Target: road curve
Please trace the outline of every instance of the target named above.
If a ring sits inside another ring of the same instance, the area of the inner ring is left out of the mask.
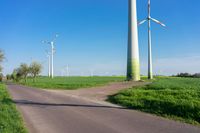
[[[118,107],[105,105],[93,102],[88,100],[80,99],[68,96],[65,96],[42,90],[17,85],[9,84],[8,89],[12,96],[14,101],[22,114],[26,125],[30,133],[200,133],[200,128],[186,124],[176,122],[136,111],[126,109]]]

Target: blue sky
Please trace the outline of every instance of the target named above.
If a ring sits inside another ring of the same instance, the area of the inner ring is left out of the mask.
[[[48,49],[48,45],[42,44],[42,40],[50,40],[57,33],[61,36],[57,39],[55,61],[55,71],[56,75],[66,75],[65,66],[69,65],[71,75],[89,75],[92,70],[97,75],[124,75],[126,72],[127,40],[128,11],[128,0],[42,0],[1,0],[0,9],[0,47],[6,54],[7,59],[4,63],[4,74],[11,73],[13,69],[17,67],[21,62],[29,63],[33,60],[40,61],[43,65],[43,74],[47,74],[47,59],[44,51]],[[191,73],[200,72],[200,32],[199,28],[200,18],[198,14],[200,11],[200,0],[167,0],[163,1],[159,0],[152,0],[152,16],[166,24],[168,28],[163,28],[156,24],[152,23],[152,37],[154,70],[155,74],[161,74],[168,75],[186,71]],[[147,67],[147,25],[145,24],[139,27],[139,37],[141,68],[141,73],[146,75]],[[147,17],[147,0],[137,0],[138,12],[138,21]]]

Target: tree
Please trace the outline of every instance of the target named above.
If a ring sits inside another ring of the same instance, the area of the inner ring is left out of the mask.
[[[19,82],[22,78],[22,74],[20,69],[18,68],[16,69],[14,69],[12,75],[11,76],[12,80],[17,81],[15,82]]]
[[[2,66],[0,66],[0,72],[2,72]]]
[[[192,77],[192,75],[188,73],[181,73],[177,74],[177,77]]]
[[[16,81],[17,77],[16,74],[17,76],[17,69],[14,69],[11,75],[11,79]]]
[[[20,72],[21,77],[22,75],[25,80],[26,83],[27,81],[27,77],[29,73],[30,69],[28,65],[26,63],[22,63],[19,68],[18,71],[19,74]]]
[[[2,50],[0,50],[0,73],[2,71],[2,67],[1,64],[5,58],[4,54]]]
[[[6,75],[6,80],[11,80],[12,78],[13,77],[9,74]]]
[[[32,62],[30,65],[30,69],[29,67],[30,71],[30,73],[33,77],[35,82],[36,77],[40,74],[42,69],[42,65],[40,63],[36,62]]]
[[[200,78],[200,73],[194,73],[196,74],[192,75],[194,78]]]
[[[175,77],[179,77],[192,78],[200,78],[200,73],[191,74],[189,73],[180,73],[174,76]]]
[[[3,61],[5,57],[4,58],[4,54],[2,50],[0,50],[0,62],[2,62]]]
[[[3,75],[4,74],[0,73],[0,82],[4,81],[3,80]]]

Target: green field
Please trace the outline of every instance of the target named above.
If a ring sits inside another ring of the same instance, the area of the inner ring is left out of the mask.
[[[128,89],[124,91],[122,91],[115,95],[110,97],[109,100],[114,103],[122,105],[129,108],[155,114],[161,116],[167,117],[168,118],[182,121],[193,124],[200,124],[200,79],[188,78],[157,78],[152,84],[142,87]]]
[[[22,120],[19,114],[16,109],[16,108],[11,99],[5,87],[5,86],[0,83],[0,133],[27,133],[26,129],[24,128]]]
[[[51,89],[57,89],[70,90],[82,88],[87,88],[91,87],[104,85],[109,83],[112,82],[124,81],[125,79],[125,77],[116,77],[112,76],[114,77],[56,77],[53,79],[46,77],[38,77],[34,83],[32,79],[28,79],[27,83],[24,82],[24,80],[21,80],[21,84],[29,86],[38,88]]]

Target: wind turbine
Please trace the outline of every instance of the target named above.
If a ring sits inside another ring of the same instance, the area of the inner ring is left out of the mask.
[[[70,75],[69,69],[69,65],[68,64],[65,68],[65,72],[67,77],[71,76]]]
[[[153,75],[152,60],[152,47],[151,32],[151,21],[155,22],[155,23],[159,24],[164,27],[166,27],[166,25],[155,19],[151,17],[151,9],[150,2],[152,1],[148,0],[148,15],[146,19],[138,23],[138,25],[140,25],[146,22],[147,20],[148,22],[148,77],[149,79],[153,79]]]
[[[94,70],[92,69],[90,69],[90,76],[93,77],[94,75]]]
[[[43,43],[49,44],[51,47],[51,78],[54,78],[54,59],[55,47],[55,43],[56,39],[58,36],[58,35],[57,33],[52,41],[43,41]]]
[[[67,68],[66,72],[67,70],[67,75],[69,78],[70,74],[70,69],[68,65],[67,66],[66,70]]]
[[[51,55],[50,57],[51,53],[46,50],[46,55],[48,59],[48,77],[52,76],[51,75],[51,63],[50,65],[51,59]]]
[[[127,80],[131,80],[138,81],[140,80],[140,67],[139,54],[138,37],[138,32],[137,17],[137,13],[136,0],[129,0],[129,13],[128,36],[128,47],[127,70]]]

